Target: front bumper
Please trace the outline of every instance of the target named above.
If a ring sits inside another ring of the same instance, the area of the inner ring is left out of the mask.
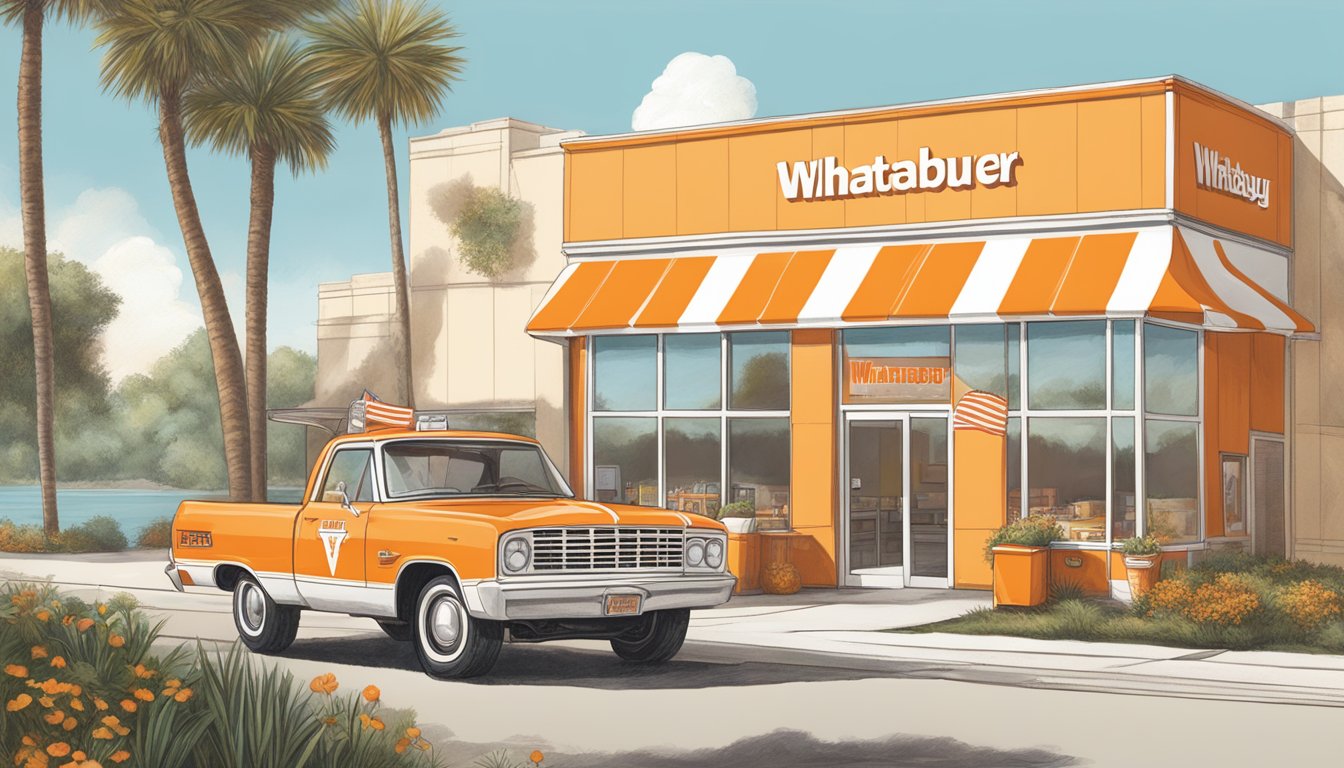
[[[727,602],[736,583],[736,578],[728,573],[698,575],[663,574],[639,576],[623,574],[608,576],[529,576],[501,581],[489,580],[463,585],[469,613],[477,618],[493,620],[530,620],[604,618],[607,595],[636,595],[640,597],[640,614],[660,610],[686,608],[708,608]]]

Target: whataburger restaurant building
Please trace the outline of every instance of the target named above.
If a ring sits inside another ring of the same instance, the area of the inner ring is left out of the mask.
[[[1185,79],[1154,79],[566,141],[564,230],[568,263],[529,322],[529,333],[568,345],[572,484],[594,499],[754,517],[756,532],[734,535],[734,566],[746,589],[756,586],[762,560],[792,563],[807,585],[987,587],[991,581],[982,546],[994,528],[1026,514],[1052,514],[1067,532],[1051,551],[1052,580],[1075,582],[1096,593],[1120,589],[1126,575],[1113,543],[1145,531],[1163,538],[1170,559],[1189,560],[1212,548],[1283,552],[1287,345],[1316,331],[1291,305],[1293,135],[1277,119]]]

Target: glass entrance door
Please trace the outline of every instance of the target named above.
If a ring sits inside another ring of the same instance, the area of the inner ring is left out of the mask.
[[[948,423],[946,415],[876,412],[847,414],[846,422],[845,529],[845,584],[851,586],[898,587],[905,586],[946,587],[948,571]]]

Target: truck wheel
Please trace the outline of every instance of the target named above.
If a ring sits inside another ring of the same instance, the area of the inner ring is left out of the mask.
[[[415,650],[423,669],[429,676],[440,679],[468,678],[488,673],[497,659],[502,644],[503,632],[502,623],[474,618],[468,613],[459,588],[452,577],[444,576],[430,581],[422,590],[417,601],[412,628]]]
[[[622,637],[614,638],[610,641],[613,651],[625,661],[645,663],[657,663],[669,660],[677,654],[682,646],[688,629],[690,609],[674,609],[651,612],[643,626]]]
[[[401,642],[407,642],[412,640],[412,628],[410,624],[402,622],[392,621],[377,621],[378,625],[387,636],[394,640]]]
[[[246,647],[255,652],[269,654],[282,652],[290,646],[296,637],[301,610],[297,607],[276,604],[251,575],[242,575],[238,580],[233,591],[233,617],[241,640]]]

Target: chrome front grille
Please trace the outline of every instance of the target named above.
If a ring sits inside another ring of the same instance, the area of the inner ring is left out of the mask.
[[[682,570],[685,533],[678,528],[593,527],[536,529],[532,533],[532,571],[666,570]]]

